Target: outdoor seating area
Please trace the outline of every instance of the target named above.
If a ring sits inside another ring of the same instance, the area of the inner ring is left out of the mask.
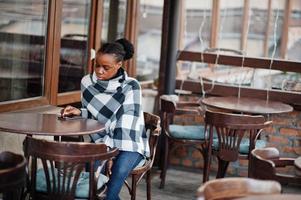
[[[270,199],[301,200],[301,53],[301,0],[203,0],[40,0],[13,0],[0,2],[0,200],[56,200],[91,199],[116,200],[120,199],[175,200]]]

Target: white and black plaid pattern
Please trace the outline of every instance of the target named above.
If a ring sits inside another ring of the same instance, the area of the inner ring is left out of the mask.
[[[149,145],[148,143],[149,133],[145,132],[143,112],[141,107],[142,103],[141,94],[141,87],[137,80],[134,79],[127,76],[126,72],[122,68],[122,75],[107,81],[102,81],[97,78],[95,73],[87,75],[81,80],[82,102],[83,109],[81,107],[82,116],[86,118],[93,118],[105,124],[106,130],[101,133],[91,135],[92,140],[96,142],[102,142],[111,147],[117,147],[119,150],[137,152],[147,157],[149,156]]]

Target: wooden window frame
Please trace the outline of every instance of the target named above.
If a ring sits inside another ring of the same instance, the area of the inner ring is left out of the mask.
[[[285,71],[301,73],[301,62],[292,61],[276,59],[262,58],[247,57],[243,57],[239,55],[225,55],[221,54],[197,52],[183,51],[178,51],[178,61],[202,62],[210,64],[214,64],[218,55],[218,60],[217,64],[233,66],[234,67],[241,67],[242,60],[244,59],[244,66],[256,69],[258,68],[265,69],[270,69],[270,64],[272,61],[272,65],[271,69]],[[269,100],[281,101],[293,105],[300,106],[301,94],[297,92],[292,92],[275,90],[271,89],[269,92]],[[229,96],[236,96],[238,93],[238,87],[220,83],[214,83],[213,90],[209,92],[210,95]],[[176,87],[177,88],[191,91],[195,93],[202,93],[200,83],[201,82],[189,80],[177,80]],[[263,99],[266,99],[267,90],[262,89],[258,89],[247,87],[241,87],[241,97],[255,97]],[[205,91],[208,91],[212,86],[212,84],[204,83]]]
[[[216,57],[218,56],[218,64],[228,65],[236,67],[241,67],[243,57],[239,55],[225,55],[213,53],[182,51],[178,51],[178,61],[202,62],[207,63],[211,66],[216,63]],[[255,57],[244,57],[244,67],[269,69],[271,61],[273,62],[271,68],[277,70],[301,73],[301,62],[276,59],[271,60],[270,58]],[[210,46],[212,48],[217,47],[218,43],[218,39],[220,18],[220,0],[212,1],[211,31]],[[275,90],[269,90],[269,98],[272,100],[280,101],[291,104],[296,108],[300,109],[300,105],[301,93]],[[288,31],[292,6],[292,0],[286,0],[283,28],[282,30],[281,53],[281,58],[285,58],[287,53]],[[214,83],[214,87],[212,91],[210,91],[210,95],[216,95],[220,96],[227,95],[227,96],[232,95],[234,96],[238,94],[238,87],[219,83]],[[195,93],[202,93],[200,82],[191,80],[178,80],[176,82],[176,88],[179,89],[189,90]],[[267,90],[247,87],[241,87],[241,97],[252,97],[256,96],[257,98],[266,99],[267,94]],[[250,0],[244,0],[244,12],[243,19],[244,25],[241,30],[242,35],[241,38],[241,49],[245,48],[244,44],[247,39],[247,29],[248,17],[250,6]],[[264,55],[267,56],[268,50],[267,52],[269,36],[269,28],[268,30],[265,36],[264,51]],[[271,18],[272,12],[272,1],[269,0],[268,5],[268,17]],[[204,83],[204,88],[206,92],[212,88],[212,84]],[[160,84],[160,94],[164,92]],[[269,19],[266,25],[269,27]],[[159,70],[164,72],[164,69]],[[164,14],[168,16],[168,13]]]
[[[61,105],[79,102],[81,97],[80,91],[75,91],[60,93],[58,93],[59,68],[60,64],[60,51],[57,50],[61,48],[61,21],[63,0],[48,0],[48,13],[45,48],[46,50],[45,54],[44,71],[45,72],[44,79],[44,92],[43,96],[9,101],[0,102],[0,112],[5,112],[23,109],[40,106],[51,105]],[[87,59],[88,57],[86,72],[92,72],[92,62],[90,59],[90,49],[92,48],[96,49],[100,47],[101,37],[102,16],[102,12],[103,0],[91,0],[91,9],[89,29],[88,48],[89,49]]]

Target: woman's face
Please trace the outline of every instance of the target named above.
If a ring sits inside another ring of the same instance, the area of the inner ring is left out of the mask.
[[[116,61],[116,56],[115,58],[114,54],[107,54],[97,53],[95,62],[96,61],[95,65],[94,70],[98,79],[103,80],[108,80],[115,76],[119,68],[121,67],[122,63],[121,61],[119,62]]]

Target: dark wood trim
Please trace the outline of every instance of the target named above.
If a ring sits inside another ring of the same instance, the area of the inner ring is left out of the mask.
[[[297,102],[300,102],[301,98],[301,97],[300,93],[292,92],[280,91],[274,90],[270,90],[269,93],[269,99],[271,100],[284,102],[289,104],[293,104]],[[213,89],[209,93],[209,95],[224,96],[237,96],[238,94],[238,87],[234,86],[224,85],[226,84],[215,83]],[[183,83],[182,80],[177,80],[176,83],[176,88],[179,89],[187,90],[200,94],[202,93],[201,88],[200,82],[189,80],[185,80]],[[266,95],[267,91],[265,90],[250,88],[245,87],[241,87],[241,97],[255,97],[261,99],[266,99]],[[212,83],[204,83],[204,87],[205,91],[209,91],[212,87]]]
[[[94,47],[96,51],[101,47],[102,30],[103,18],[103,11],[104,7],[103,5],[104,1],[102,0],[98,0],[97,3],[96,14],[95,31],[95,36]]]
[[[285,59],[287,55],[287,47],[288,39],[289,23],[291,18],[292,0],[288,0],[284,2],[286,3],[285,8],[283,23],[282,32],[281,40],[280,53],[281,58],[283,58]]]
[[[74,103],[80,102],[81,100],[81,91],[74,91],[70,92],[67,92],[58,94],[57,103],[57,105],[64,105]]]
[[[89,21],[88,38],[87,58],[86,64],[87,62],[87,69],[84,71],[89,72],[93,71],[92,70],[92,65],[93,63],[91,59],[91,51],[92,47],[94,50],[95,38],[95,28],[97,8],[97,0],[92,0],[91,3],[90,14]]]
[[[161,47],[160,62],[159,75],[159,84],[158,88],[159,96],[163,94],[164,93],[164,89],[165,77],[166,73],[165,73],[167,66],[166,67],[167,57],[167,51],[168,37],[169,27],[168,23],[170,15],[170,5],[168,4],[172,3],[172,0],[164,0],[163,11],[162,20],[162,24]]]
[[[45,48],[46,48],[45,57],[45,66],[44,70],[45,70],[44,90],[44,94],[46,98],[50,101],[52,99],[52,95],[51,90],[52,84],[51,84],[53,72],[53,56],[54,42],[55,20],[54,22],[55,17],[55,13],[56,7],[55,0],[50,0],[49,3],[48,13],[47,32]]]
[[[134,0],[136,1],[128,0],[127,3],[126,17],[125,34],[125,38],[126,38],[133,43],[135,50],[137,50],[137,46],[138,28],[138,20],[140,9],[140,0]],[[136,60],[137,56],[138,55],[134,54],[134,57],[131,59],[125,62],[124,65],[125,69],[129,75],[130,76],[136,76]]]
[[[19,110],[23,109],[36,107],[38,106],[49,105],[49,102],[47,98],[43,97],[34,97],[36,98],[32,98],[17,100],[1,102],[0,105],[0,112],[6,112]]]
[[[179,50],[178,55],[179,53],[178,60],[182,61],[201,62],[202,62],[202,56],[201,56],[203,53],[204,62],[206,63],[210,63],[214,64],[216,60],[216,54],[212,53],[193,52],[187,51],[180,51]],[[292,61],[276,59],[273,59],[272,69],[291,72],[296,72],[301,73],[301,62]],[[267,58],[263,58],[245,57],[244,64],[245,67],[260,68],[265,69],[269,69],[269,64],[270,66],[271,59]],[[236,55],[225,55],[219,54],[218,64],[221,64],[241,67],[242,60],[242,56]]]
[[[50,104],[53,105],[57,105],[57,97],[58,89],[59,73],[60,61],[61,41],[61,21],[62,17],[63,1],[55,1],[55,17],[52,19],[54,24],[54,29],[52,34],[54,34],[53,39],[52,52],[53,56],[51,75],[52,73],[50,84],[51,91],[50,94]]]

